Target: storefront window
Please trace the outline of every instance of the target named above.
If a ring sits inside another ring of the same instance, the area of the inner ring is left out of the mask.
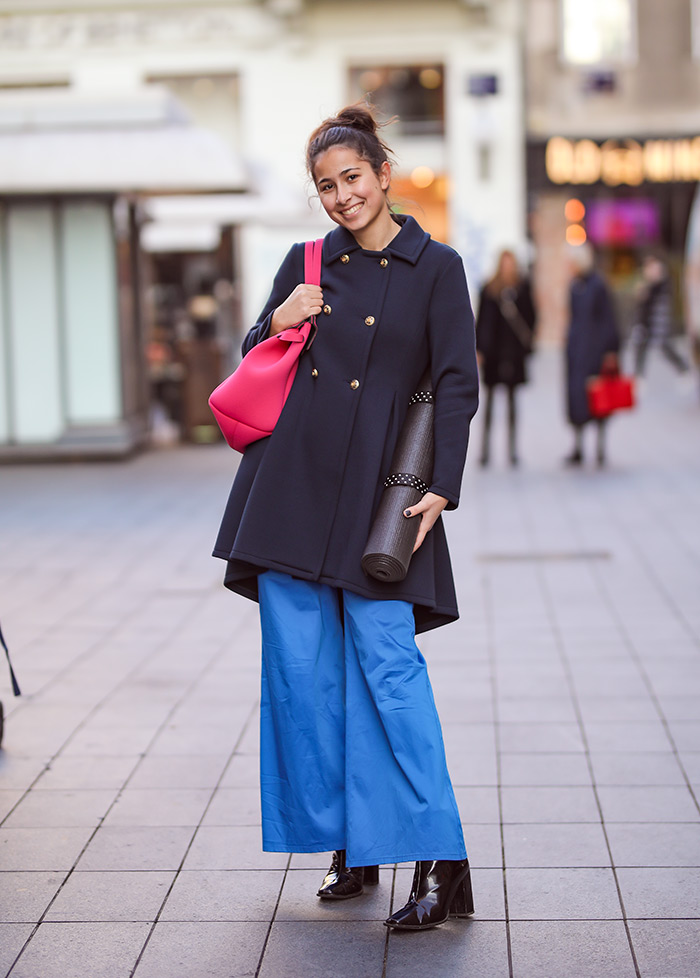
[[[562,54],[564,60],[572,64],[587,65],[626,62],[633,60],[636,55],[636,0],[561,0]]]
[[[398,130],[402,135],[417,136],[441,136],[444,132],[444,72],[441,64],[420,64],[399,66],[358,66],[350,70],[351,99],[369,96],[383,120],[398,116]]]

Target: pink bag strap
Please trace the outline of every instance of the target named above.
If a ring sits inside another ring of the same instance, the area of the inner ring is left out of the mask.
[[[320,285],[321,274],[322,254],[323,238],[312,241],[305,242],[305,284]]]

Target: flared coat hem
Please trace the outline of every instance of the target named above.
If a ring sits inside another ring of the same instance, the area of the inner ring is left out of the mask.
[[[333,576],[323,575],[318,576],[309,571],[288,566],[269,559],[263,564],[258,562],[260,558],[237,554],[235,558],[216,548],[211,555],[229,562],[224,578],[224,587],[251,600],[258,601],[257,575],[268,570],[273,570],[288,574],[302,580],[312,581],[352,592],[373,600],[383,600],[377,593],[376,586],[368,585],[366,589],[354,581],[346,581]],[[403,590],[399,593],[387,594],[385,600],[402,600],[411,603],[414,607],[416,633],[419,634],[453,622],[459,619],[459,613],[456,606],[426,605],[424,595],[413,594]]]

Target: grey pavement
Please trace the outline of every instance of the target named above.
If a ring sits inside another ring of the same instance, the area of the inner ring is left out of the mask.
[[[700,410],[697,387],[652,358],[639,409],[613,420],[608,469],[564,470],[560,460],[571,446],[562,418],[558,354],[541,353],[535,363],[536,382],[522,393],[522,467],[509,470],[497,411],[493,467],[483,472],[476,464],[480,429],[478,417],[461,508],[446,517],[460,599],[462,620],[423,637],[474,872],[476,916],[421,934],[389,934],[381,921],[409,893],[410,866],[382,867],[380,886],[361,899],[330,906],[314,897],[328,855],[262,854],[257,779],[258,624],[256,607],[220,587],[221,563],[208,557],[236,458],[223,446],[158,450],[124,463],[0,468],[0,615],[26,696],[15,702],[1,667],[0,693],[9,715],[0,765],[0,974],[20,978],[243,978],[313,978],[426,978],[699,978],[700,966]]]

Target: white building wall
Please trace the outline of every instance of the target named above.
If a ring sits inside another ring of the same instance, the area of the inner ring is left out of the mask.
[[[473,293],[490,271],[500,247],[525,248],[525,212],[519,0],[491,0],[480,7],[465,0],[344,0],[320,0],[301,4],[302,14],[290,20],[274,16],[271,5],[249,0],[226,4],[205,2],[174,6],[149,0],[69,11],[59,0],[45,0],[39,23],[23,4],[0,0],[0,12],[10,11],[27,25],[22,43],[2,49],[2,25],[0,21],[0,82],[56,77],[94,91],[131,87],[157,75],[193,75],[225,71],[238,77],[237,124],[227,130],[240,133],[239,151],[253,173],[272,182],[276,190],[297,203],[298,218],[266,216],[263,222],[249,222],[241,229],[244,321],[252,322],[268,292],[275,268],[292,242],[320,235],[331,226],[314,201],[307,209],[304,140],[321,119],[348,102],[348,69],[353,65],[443,63],[446,80],[446,130],[444,139],[433,137],[402,139],[386,132],[404,173],[423,162],[445,171],[450,187],[450,242],[463,256]],[[498,95],[476,98],[467,93],[470,73],[496,74],[499,82]],[[49,43],[52,8],[63,27],[62,43]],[[479,171],[479,145],[489,145],[490,171],[486,178]],[[81,417],[90,411],[86,400],[81,400]],[[85,387],[79,399],[90,397]]]

